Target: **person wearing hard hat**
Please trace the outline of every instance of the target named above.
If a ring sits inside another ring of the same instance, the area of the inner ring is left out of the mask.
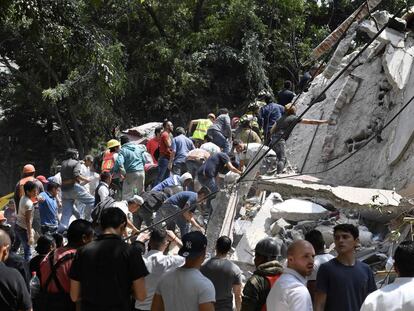
[[[36,179],[35,176],[35,167],[31,164],[25,164],[23,168],[22,173],[22,177],[18,182],[16,185],[14,195],[14,199],[18,212],[18,208],[21,197],[24,195],[24,190],[23,188],[25,183],[29,181],[33,181],[36,185],[38,188],[38,193],[43,192],[44,188],[42,182]]]
[[[256,269],[251,277],[247,281],[243,290],[242,305],[241,310],[251,311],[262,310],[266,303],[267,297],[272,287],[281,275],[283,271],[282,265],[276,260],[281,254],[281,247],[275,238],[264,238],[257,243],[255,249],[254,262]]]
[[[110,187],[116,192],[117,198],[121,198],[121,191],[122,187],[121,178],[121,174],[113,174],[113,169],[121,148],[121,144],[117,139],[112,139],[108,141],[106,146],[107,148],[103,155],[101,167],[101,173],[106,172],[112,173],[111,182]]]

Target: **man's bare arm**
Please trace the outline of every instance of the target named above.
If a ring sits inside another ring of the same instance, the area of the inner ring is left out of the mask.
[[[241,310],[242,296],[242,285],[240,284],[236,285],[233,285],[232,290],[233,288],[234,300],[235,298],[236,311],[240,311]]]
[[[214,306],[215,305],[211,302],[208,303],[204,303],[199,305],[199,311],[213,311],[215,310]]]
[[[327,297],[327,294],[323,292],[317,290],[315,293],[314,310],[315,311],[323,311],[325,310],[325,306]]]
[[[140,278],[134,281],[133,282],[132,288],[133,292],[135,298],[140,301],[144,301],[146,298],[147,294],[145,286],[145,278],[143,277]]]
[[[155,294],[153,298],[151,307],[151,311],[163,311],[165,310],[163,300],[161,295]]]

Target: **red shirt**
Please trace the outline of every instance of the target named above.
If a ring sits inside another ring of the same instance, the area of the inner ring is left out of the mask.
[[[160,156],[164,156],[165,157],[170,158],[172,154],[172,148],[170,147],[168,147],[168,141],[171,145],[172,143],[171,134],[166,131],[163,131],[160,138],[159,148]]]
[[[66,293],[70,293],[70,281],[69,274],[73,259],[69,259],[62,264],[57,270],[57,277],[61,285]],[[47,255],[40,265],[41,279],[41,284],[43,288],[51,272],[51,269],[48,256]],[[72,253],[76,253],[76,249],[69,249],[65,247],[62,247],[55,250],[54,255],[54,264],[61,258],[68,254]],[[59,292],[57,287],[52,279],[46,291],[52,293],[57,293]]]
[[[157,165],[157,160],[154,155],[156,150],[159,148],[159,139],[156,137],[154,137],[147,142],[146,146],[147,150],[151,155],[155,165],[156,163]]]

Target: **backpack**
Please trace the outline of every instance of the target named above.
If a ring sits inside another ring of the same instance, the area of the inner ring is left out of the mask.
[[[112,197],[109,196],[95,206],[91,212],[92,223],[94,227],[96,227],[100,225],[100,223],[101,215],[104,209],[111,207],[115,201]]]
[[[53,310],[66,311],[76,311],[76,305],[71,301],[70,294],[65,292],[57,276],[57,270],[61,265],[67,261],[72,259],[75,257],[75,253],[71,253],[67,254],[61,258],[53,265],[54,254],[53,250],[48,256],[50,266],[51,270],[50,274],[46,281],[44,286],[42,286],[39,296],[37,299],[38,304],[36,309],[42,311],[49,311]],[[57,293],[49,293],[47,290],[52,280],[53,280],[59,292]]]
[[[143,197],[144,203],[141,207],[141,208],[145,209],[151,213],[158,211],[158,210],[164,202],[168,197],[164,192],[160,191],[149,191],[141,194],[142,199]]]

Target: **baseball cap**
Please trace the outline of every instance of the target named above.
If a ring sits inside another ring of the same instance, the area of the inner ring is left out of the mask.
[[[182,238],[182,242],[183,246],[180,249],[178,253],[180,256],[191,259],[191,258],[195,258],[199,256],[206,250],[207,244],[207,240],[206,236],[199,231],[195,231],[185,234]]]
[[[36,177],[36,179],[44,184],[47,184],[49,182],[46,178],[45,176],[41,175],[40,175]]]
[[[126,201],[129,203],[134,203],[140,205],[141,205],[144,203],[144,199],[141,196],[135,195]]]

